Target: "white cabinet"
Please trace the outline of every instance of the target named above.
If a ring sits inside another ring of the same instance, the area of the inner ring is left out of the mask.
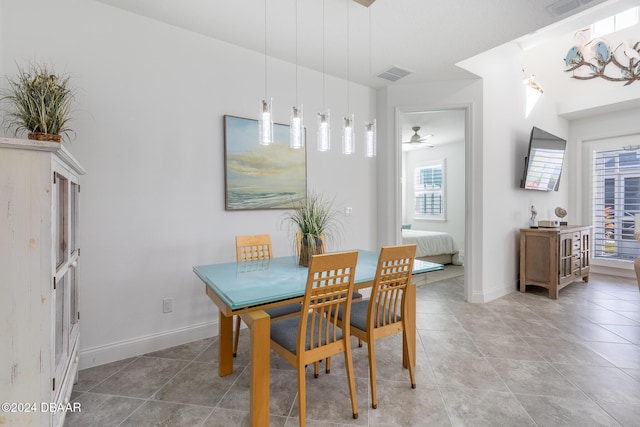
[[[77,371],[80,315],[78,304],[79,280],[79,228],[78,213],[80,189],[79,176],[85,172],[70,153],[59,143],[0,138],[0,384],[0,402],[8,402],[11,406],[4,406],[0,412],[0,425],[19,426],[62,426],[66,412],[58,410],[68,403]]]

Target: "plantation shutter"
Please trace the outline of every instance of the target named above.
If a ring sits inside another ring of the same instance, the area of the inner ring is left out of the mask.
[[[427,166],[419,167],[415,169],[415,196],[414,211],[417,216],[434,217],[444,217],[444,164],[441,162]]]
[[[593,246],[593,257],[603,259],[632,260],[640,255],[640,245],[634,236],[637,221],[640,221],[640,146],[628,146],[610,150],[593,150],[593,223],[594,227]]]

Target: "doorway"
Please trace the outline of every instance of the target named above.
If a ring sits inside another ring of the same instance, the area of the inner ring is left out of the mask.
[[[471,254],[467,250],[469,246],[468,190],[468,166],[470,105],[439,108],[398,108],[396,117],[397,152],[399,160],[396,189],[400,192],[396,226],[398,242],[424,241],[423,247],[418,249],[417,257],[451,266],[467,265]],[[470,274],[465,274],[465,299],[470,302]]]

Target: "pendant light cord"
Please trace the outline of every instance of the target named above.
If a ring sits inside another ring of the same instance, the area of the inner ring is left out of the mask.
[[[350,28],[349,24],[350,18],[349,12],[350,12],[349,2],[347,2],[347,116],[350,112]]]
[[[295,2],[295,60],[296,64],[295,89],[296,93],[295,100],[296,107],[298,107],[298,0],[294,0]]]
[[[322,9],[322,64],[323,84],[322,107],[324,112],[326,107],[325,98],[326,94],[325,83],[326,76],[325,71],[325,0],[323,0]]]
[[[264,63],[265,69],[264,73],[265,79],[265,102],[267,99],[267,45],[267,0],[264,0],[264,49],[265,59]]]

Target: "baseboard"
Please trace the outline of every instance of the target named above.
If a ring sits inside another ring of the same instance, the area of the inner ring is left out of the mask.
[[[497,288],[493,288],[486,291],[480,292],[473,292],[471,296],[471,303],[486,303],[502,297],[507,295],[513,292],[517,289],[517,283],[510,286],[506,286]]]
[[[79,369],[84,369],[129,358],[198,340],[208,338],[217,335],[218,326],[218,321],[212,321],[199,324],[143,336],[105,345],[80,350],[79,359]],[[82,336],[79,341],[82,343]]]
[[[592,263],[590,267],[590,273],[596,274],[600,274],[619,277],[631,279],[636,279],[635,270],[633,270],[633,263],[629,266],[619,266],[601,265],[597,265]]]

